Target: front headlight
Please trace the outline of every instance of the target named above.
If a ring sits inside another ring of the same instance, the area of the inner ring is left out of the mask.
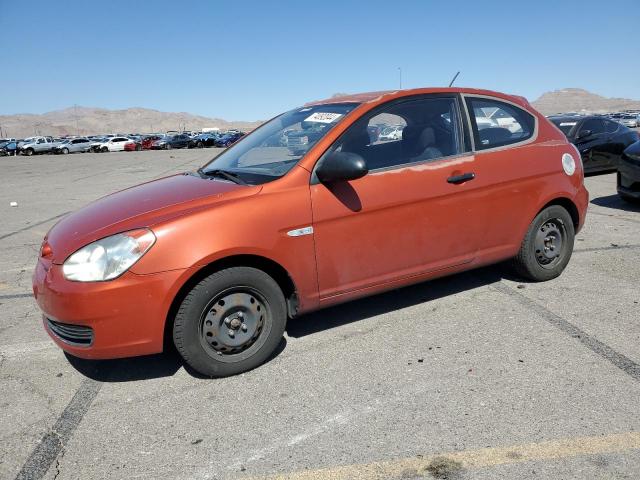
[[[98,240],[80,249],[67,258],[63,265],[63,273],[66,279],[73,281],[88,282],[111,280],[123,274],[145,254],[155,243],[156,237],[150,229],[139,229],[118,234]]]

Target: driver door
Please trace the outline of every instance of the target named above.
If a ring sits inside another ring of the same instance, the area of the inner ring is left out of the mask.
[[[391,102],[380,107],[351,126],[327,152],[338,151],[356,153],[364,158],[370,173],[359,179],[325,185],[312,179],[311,193],[320,303],[351,292],[379,287],[413,277],[471,262],[477,249],[477,238],[484,221],[477,215],[478,195],[472,181],[455,182],[461,175],[474,173],[475,158],[464,146],[459,102],[456,96],[426,95],[417,99]],[[382,122],[398,126],[402,131],[399,140],[371,141],[366,128]]]

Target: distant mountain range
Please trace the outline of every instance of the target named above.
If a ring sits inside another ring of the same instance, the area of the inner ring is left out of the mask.
[[[41,114],[26,114],[0,115],[0,125],[3,136],[20,138],[37,134],[57,136],[68,135],[87,135],[117,133],[139,133],[162,132],[170,130],[191,130],[199,131],[203,128],[237,129],[247,131],[259,126],[262,122],[227,121],[222,119],[199,116],[183,112],[175,113],[142,108],[132,108],[121,110],[114,110],[84,107],[77,106]]]
[[[21,138],[38,134],[55,136],[70,135],[90,135],[106,133],[135,133],[164,132],[170,130],[184,130],[199,131],[203,128],[237,129],[245,131],[253,130],[263,122],[228,121],[221,119],[194,115],[184,112],[174,113],[142,108],[132,108],[121,110],[82,107],[78,106],[40,114],[28,114],[0,115],[1,136]],[[640,109],[640,101],[621,98],[608,98],[577,88],[568,88],[545,93],[531,104],[544,114],[571,112],[601,113],[633,109]]]
[[[622,98],[610,98],[601,96],[582,89],[574,88],[568,88],[545,93],[531,103],[537,110],[546,115],[557,113],[573,112],[596,113],[601,113],[614,112],[626,110],[640,110],[640,101]]]

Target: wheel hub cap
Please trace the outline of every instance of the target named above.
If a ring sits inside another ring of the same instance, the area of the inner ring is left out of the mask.
[[[248,292],[233,292],[219,295],[212,301],[204,315],[201,331],[203,341],[220,355],[238,353],[248,348],[256,341],[262,329],[266,312],[265,305],[258,295]]]
[[[563,241],[563,228],[557,224],[555,220],[551,220],[542,225],[536,234],[535,247],[535,254],[538,261],[541,265],[548,265],[560,257],[562,251]]]

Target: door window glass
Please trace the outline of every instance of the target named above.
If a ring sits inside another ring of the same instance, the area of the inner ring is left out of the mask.
[[[595,118],[591,118],[593,119],[588,119],[584,121],[580,128],[580,133],[587,130],[591,132],[591,135],[595,135],[600,134],[605,132],[604,122],[602,120]]]
[[[472,97],[466,99],[474,133],[476,150],[481,150],[518,143],[527,140],[533,136],[535,125],[535,119],[531,114],[513,105],[498,100]]]
[[[363,157],[369,170],[382,169],[417,162],[428,161],[458,154],[460,150],[460,139],[457,102],[453,97],[432,97],[413,100],[396,102],[381,108],[357,121],[338,140],[330,151],[338,151],[355,153]]]

